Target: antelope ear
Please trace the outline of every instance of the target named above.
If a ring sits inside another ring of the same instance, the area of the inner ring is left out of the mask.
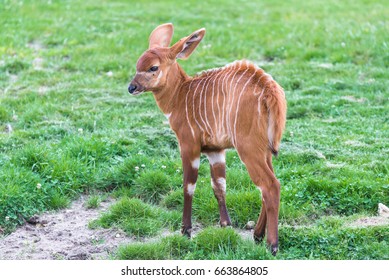
[[[175,57],[175,58],[182,59],[184,60],[188,58],[196,48],[203,38],[205,34],[205,27],[194,32],[190,35],[187,37],[183,38],[175,44],[172,47],[172,52]]]
[[[150,35],[149,40],[149,49],[159,47],[168,47],[170,44],[173,34],[174,31],[173,26],[170,22],[165,24],[160,25],[154,29]]]

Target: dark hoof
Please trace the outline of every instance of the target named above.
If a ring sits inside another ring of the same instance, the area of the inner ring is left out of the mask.
[[[256,244],[262,243],[262,242],[264,238],[264,234],[262,234],[258,235],[258,236],[254,234],[254,240]]]
[[[191,237],[192,229],[193,228],[182,228],[181,232],[182,234],[183,235],[189,238]]]

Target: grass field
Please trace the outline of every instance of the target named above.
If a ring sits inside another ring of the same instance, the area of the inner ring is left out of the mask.
[[[166,230],[176,231],[180,228],[182,204],[182,170],[176,139],[150,93],[135,97],[129,96],[127,89],[137,59],[147,47],[149,33],[160,23],[171,22],[175,25],[175,41],[202,27],[208,29],[205,38],[191,58],[180,63],[190,76],[204,69],[222,66],[237,59],[247,58],[270,73],[285,88],[288,104],[288,119],[279,157],[274,159],[275,171],[282,185],[280,219],[280,251],[276,259],[389,259],[389,225],[353,226],[360,217],[376,215],[378,202],[389,205],[389,24],[388,20],[389,6],[383,1],[231,1],[159,1],[155,4],[148,1],[14,1],[0,0],[0,228],[6,235],[32,215],[43,211],[65,208],[82,193],[92,194],[88,207],[97,207],[101,197],[110,194],[119,200],[99,219],[90,223],[91,227],[119,227],[130,235],[153,237]],[[261,207],[260,193],[251,182],[236,152],[231,150],[227,154],[227,202],[234,229],[219,229],[217,203],[212,191],[207,161],[203,158],[193,206],[194,223],[202,228],[194,239],[188,240],[176,234],[148,243],[141,242],[121,247],[111,257],[122,259],[272,259],[264,244],[257,245],[241,237],[236,230],[244,227],[248,221],[256,221]]]

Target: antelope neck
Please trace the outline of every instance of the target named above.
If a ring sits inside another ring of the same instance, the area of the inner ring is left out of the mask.
[[[174,63],[170,68],[167,74],[166,78],[166,82],[164,86],[153,91],[154,97],[158,106],[164,114],[170,114],[174,108],[177,100],[176,95],[180,92],[180,88],[185,81],[189,79],[189,77],[179,65],[178,63]]]

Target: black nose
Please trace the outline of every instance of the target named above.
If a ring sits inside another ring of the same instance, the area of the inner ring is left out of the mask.
[[[136,91],[137,86],[132,84],[130,84],[128,88],[129,93],[134,93],[135,89]]]

